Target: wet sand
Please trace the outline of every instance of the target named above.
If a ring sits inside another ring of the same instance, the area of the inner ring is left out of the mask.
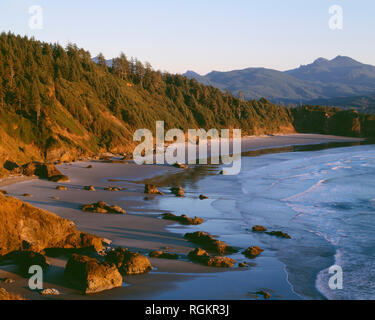
[[[58,184],[44,180],[19,177],[13,184],[8,182],[1,185],[9,194],[40,208],[48,210],[75,222],[79,230],[96,234],[113,241],[113,246],[122,246],[145,254],[156,249],[165,249],[169,252],[178,253],[184,257],[195,246],[183,238],[181,234],[166,231],[173,223],[160,219],[161,210],[155,204],[160,196],[147,196],[150,200],[145,200],[143,181],[158,176],[169,177],[168,183],[173,183],[175,177],[179,176],[185,179],[192,174],[191,170],[183,170],[164,165],[145,165],[139,166],[132,163],[107,163],[92,161],[59,165],[59,170],[70,178],[71,182]],[[243,270],[238,268],[227,269],[211,268],[191,263],[184,259],[177,261],[158,259],[150,259],[154,269],[150,274],[137,276],[125,276],[125,287],[90,296],[83,296],[77,291],[64,285],[63,272],[66,260],[62,259],[49,259],[52,266],[45,275],[45,288],[58,288],[63,294],[52,299],[151,299],[159,297],[164,298],[163,293],[167,294],[188,281],[199,281],[199,277],[207,277],[207,274],[220,274],[234,271],[240,279]],[[335,142],[356,142],[360,139],[317,135],[288,135],[282,136],[243,138],[242,151],[247,151],[265,148]],[[0,286],[31,299],[50,299],[28,289],[26,280],[16,274],[14,266],[0,266],[0,278],[10,277],[17,281],[13,284],[5,284],[0,281]],[[127,209],[128,215],[107,215],[85,212],[78,208],[83,204],[93,203],[101,200]],[[105,191],[104,186],[117,186],[125,189],[123,191],[115,192]],[[277,292],[284,298],[297,298],[288,292]],[[83,190],[83,186],[92,185],[96,188],[95,192]],[[55,189],[57,185],[65,185],[69,191],[59,191]],[[21,197],[25,193],[32,194],[31,198]],[[258,286],[262,279],[254,279]],[[91,169],[85,168],[90,164],[94,167]],[[265,256],[270,261],[275,258]],[[233,294],[232,298],[240,298]],[[200,226],[194,228],[198,231]],[[197,179],[200,173],[198,169]]]

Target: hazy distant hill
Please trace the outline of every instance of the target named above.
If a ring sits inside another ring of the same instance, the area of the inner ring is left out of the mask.
[[[322,58],[317,59],[311,64],[300,66],[299,68],[283,72],[270,69],[260,68],[250,68],[226,72],[213,71],[204,76],[202,76],[192,71],[186,72],[185,76],[196,79],[202,83],[212,85],[224,90],[230,90],[233,94],[238,95],[241,90],[245,98],[250,99],[256,99],[264,97],[274,102],[304,102],[315,99],[325,99],[363,95],[369,95],[375,93],[375,67],[370,65],[363,64],[348,57],[338,56],[331,60]]]

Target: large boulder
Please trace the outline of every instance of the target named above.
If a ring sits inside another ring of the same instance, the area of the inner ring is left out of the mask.
[[[19,251],[14,251],[6,255],[1,258],[2,261],[10,261],[18,266],[20,273],[24,276],[29,276],[29,267],[36,265],[41,266],[42,270],[46,270],[49,265],[45,256],[40,253],[31,251],[17,250]]]
[[[191,233],[187,233],[184,237],[190,241],[199,245],[203,248],[209,251],[210,251],[223,255],[227,253],[232,253],[237,251],[222,241],[214,239],[213,236],[205,232],[198,231],[198,232]]]
[[[122,274],[131,275],[148,273],[152,268],[151,264],[148,258],[143,255],[139,253],[135,253],[129,250],[120,247],[116,249],[107,253],[104,261],[115,264],[121,273]]]
[[[180,216],[177,216],[172,213],[166,213],[162,214],[162,219],[176,221],[182,224],[187,225],[199,225],[203,223],[205,221],[201,218],[197,217],[191,218],[184,214]]]
[[[246,250],[242,252],[246,257],[252,259],[256,257],[261,254],[264,250],[257,246],[252,246],[246,249]]]
[[[103,248],[101,244],[101,238],[78,231],[72,221],[61,218],[54,214],[47,211],[36,208],[15,198],[0,196],[0,256],[4,255],[13,251],[24,250],[39,252],[49,248],[73,248],[77,249],[86,248],[92,248],[100,252]]]
[[[53,163],[43,163],[34,161],[26,164],[20,167],[16,167],[12,169],[12,174],[22,174],[28,176],[37,176],[43,179],[48,179],[55,182],[69,182],[69,178],[63,175],[56,167]]]
[[[234,266],[235,262],[233,259],[226,257],[218,256],[210,257],[208,253],[204,250],[200,248],[197,248],[188,253],[188,257],[194,262],[198,262],[208,266],[215,267],[225,267],[229,268]]]
[[[100,263],[96,259],[81,255],[75,254],[68,260],[64,273],[65,279],[76,288],[82,291],[86,294],[92,294],[122,286],[123,281],[122,277],[117,268],[114,264],[106,263]]]

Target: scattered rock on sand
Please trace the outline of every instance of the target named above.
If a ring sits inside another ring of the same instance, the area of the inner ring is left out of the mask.
[[[99,292],[122,286],[123,280],[119,271],[114,264],[106,263],[101,263],[94,258],[77,254],[73,254],[71,258],[69,259],[64,272],[64,275],[67,281],[86,294],[98,293]]]
[[[43,290],[39,293],[42,295],[47,296],[57,296],[61,294],[59,290],[52,288],[48,288]]]
[[[93,187],[95,186],[89,185],[91,186],[84,186],[84,190],[91,191],[95,191],[97,190]]]
[[[94,167],[91,165],[89,165],[85,168],[90,169]]]
[[[105,258],[105,261],[116,265],[121,274],[131,275],[147,273],[152,269],[151,263],[147,257],[139,253],[135,253],[129,250],[120,247],[112,251],[108,252]]]
[[[256,257],[261,254],[264,250],[260,248],[257,246],[252,246],[246,249],[246,250],[242,252],[246,257],[252,259]]]
[[[187,169],[189,168],[188,165],[179,163],[178,162],[174,164],[173,163],[173,167],[183,169]]]
[[[268,230],[263,226],[259,225],[258,225],[256,225],[252,227],[252,231],[255,232],[264,232]]]
[[[53,182],[59,183],[64,182],[70,182],[70,180],[68,176],[64,175],[56,175],[49,178],[49,180]]]
[[[10,278],[2,278],[4,279],[0,279],[5,283],[8,284],[12,284],[16,282],[14,279]]]
[[[266,232],[266,234],[273,236],[289,239],[291,239],[291,236],[286,233],[285,233],[281,231],[274,231],[270,232]]]
[[[147,184],[145,186],[144,193],[147,194],[153,194],[164,195],[163,193],[159,191],[155,185]]]
[[[103,201],[99,201],[99,202],[92,204],[83,205],[81,208],[83,211],[86,211],[98,213],[105,213],[122,214],[126,214],[126,210],[125,210],[118,206],[114,205],[110,206],[104,202]]]
[[[184,190],[183,188],[179,186],[180,187],[174,187],[170,188],[170,191],[178,197],[184,197]]]
[[[197,217],[191,218],[186,215],[177,216],[172,213],[166,213],[162,214],[163,219],[168,220],[176,221],[182,224],[187,225],[199,225],[203,223],[205,221],[201,218]]]
[[[21,195],[24,197],[32,197],[32,195],[28,193],[25,193]]]
[[[57,185],[56,190],[62,191],[66,191],[67,189],[67,187],[63,186],[58,186]]]
[[[202,194],[199,196],[200,201],[201,200],[208,199],[208,197]]]
[[[124,189],[117,187],[105,187],[104,190],[109,191],[116,192],[121,191]]]
[[[148,255],[152,258],[170,259],[177,259],[179,258],[178,254],[174,254],[163,251],[153,251]]]
[[[26,300],[23,297],[17,294],[11,293],[6,290],[7,289],[1,288],[0,289],[0,300]]]
[[[197,231],[199,232],[190,233],[186,233],[184,237],[192,242],[202,246],[205,250],[212,251],[221,255],[223,255],[226,253],[230,253],[237,252],[235,249],[229,246],[225,243],[222,241],[214,239],[213,236],[205,232]]]

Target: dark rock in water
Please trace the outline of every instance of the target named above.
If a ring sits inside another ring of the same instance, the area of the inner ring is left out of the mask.
[[[263,296],[264,299],[269,299],[271,298],[271,294],[263,290],[261,290],[255,293],[256,294],[262,296]]]
[[[243,263],[239,263],[239,267],[242,268],[244,268],[248,266],[249,265],[245,262],[241,262]]]
[[[164,213],[166,214],[162,214],[163,219],[168,220],[176,221],[182,224],[187,225],[199,225],[203,223],[205,221],[201,218],[197,217],[191,218],[186,215],[177,216],[172,213]]]
[[[178,197],[184,197],[184,189],[181,187],[173,187],[169,190]]]
[[[70,182],[70,181],[69,177],[68,177],[64,175],[55,175],[49,178],[49,180],[53,182],[59,183],[64,182]]]
[[[22,275],[26,277],[29,276],[29,268],[34,265],[36,265],[40,266],[43,270],[47,269],[49,265],[46,260],[45,256],[40,253],[31,251],[18,250],[20,251],[14,251],[2,257],[2,260],[7,261],[11,261],[18,266],[19,270]]]
[[[114,205],[110,206],[104,202],[103,201],[99,201],[99,202],[92,204],[83,205],[81,208],[81,210],[90,212],[101,213],[125,214],[126,214],[126,210],[125,210],[118,206]]]
[[[197,248],[189,252],[188,257],[193,261],[197,262],[204,263],[208,260],[209,256],[209,255],[206,250],[199,248]]]
[[[199,196],[200,201],[201,200],[208,199],[208,197],[202,194]]]
[[[148,255],[152,258],[172,259],[177,259],[179,258],[178,254],[174,254],[163,251],[153,251]]]
[[[121,275],[117,268],[114,264],[106,263],[101,263],[96,259],[81,255],[75,254],[69,259],[64,272],[65,279],[78,289],[81,290],[86,294],[98,293],[99,292],[122,286],[123,280]]]
[[[108,252],[105,258],[105,262],[114,263],[122,274],[131,275],[148,273],[152,268],[151,264],[148,258],[143,255],[139,253],[135,253],[126,249],[120,247],[112,251]]]
[[[210,257],[206,250],[204,250],[200,248],[197,248],[188,253],[188,257],[194,262],[198,262],[208,266],[215,267],[227,267],[229,268],[234,266],[235,262],[233,259],[227,257],[223,257],[219,256]]]
[[[281,231],[274,231],[270,232],[266,232],[266,234],[273,236],[289,239],[291,239],[291,236],[286,233],[285,233]]]
[[[84,186],[84,190],[91,191],[95,191],[97,190],[93,187],[95,186],[89,185],[91,186]]]
[[[260,248],[257,246],[252,246],[246,249],[246,250],[242,252],[246,257],[252,259],[256,257],[261,254],[264,250]]]
[[[255,232],[264,232],[268,230],[263,226],[259,225],[258,225],[256,225],[252,227],[252,231]]]
[[[159,191],[155,185],[147,184],[145,186],[144,193],[147,194],[153,194],[164,195],[163,193]]]
[[[222,255],[229,253],[237,252],[238,251],[229,246],[225,243],[219,240],[214,239],[211,235],[205,232],[198,231],[198,232],[191,233],[187,233],[184,237],[192,242],[197,244],[201,246],[205,249],[219,254]]]
[[[207,266],[227,268],[233,267],[236,261],[228,257],[216,256],[208,259],[206,263]]]

